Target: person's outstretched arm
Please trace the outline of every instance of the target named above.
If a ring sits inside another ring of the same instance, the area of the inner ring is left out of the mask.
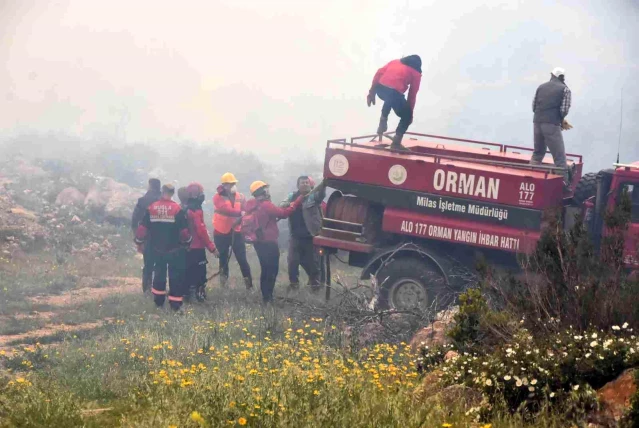
[[[416,72],[411,83],[407,99],[412,112],[413,111],[416,103],[416,97],[420,87],[421,81],[421,74]]]
[[[283,219],[287,218],[298,208],[304,198],[301,196],[296,199],[295,203],[290,204],[287,208],[281,208],[277,206],[270,201],[266,201],[262,202],[261,208],[270,216],[277,218]]]

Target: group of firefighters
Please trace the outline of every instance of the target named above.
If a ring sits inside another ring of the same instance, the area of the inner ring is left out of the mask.
[[[219,259],[219,278],[222,288],[228,285],[230,258],[234,255],[239,265],[247,291],[253,288],[251,268],[247,260],[245,229],[252,230],[250,242],[255,248],[261,268],[260,285],[263,301],[267,303],[272,301],[274,288],[279,270],[278,220],[288,218],[290,233],[288,260],[290,289],[299,289],[299,265],[303,267],[308,275],[311,288],[316,290],[320,284],[320,262],[313,245],[313,238],[320,231],[325,190],[324,182],[317,187],[310,176],[300,176],[297,181],[297,190],[278,206],[272,203],[269,184],[257,180],[250,185],[252,199],[248,200],[237,189],[237,180],[232,173],[225,173],[214,197],[213,240],[208,233],[202,208],[205,197],[203,185],[195,182],[178,189],[179,204],[173,200],[175,189],[171,184],[162,185],[158,179],[150,178],[148,190],[138,201],[132,216],[132,228],[138,250],[143,256],[144,261],[142,286],[144,292],[150,291],[158,308],[163,306],[167,295],[171,309],[179,311],[185,299],[195,298],[201,302],[206,296],[205,288],[207,281],[207,250]],[[169,289],[167,294],[167,275]]]

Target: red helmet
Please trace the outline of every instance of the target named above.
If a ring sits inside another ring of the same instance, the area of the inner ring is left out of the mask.
[[[204,188],[201,184],[196,182],[193,182],[188,185],[186,189],[187,197],[190,199],[196,199],[201,196],[204,192]]]

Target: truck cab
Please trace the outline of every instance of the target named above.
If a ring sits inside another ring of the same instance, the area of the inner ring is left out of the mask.
[[[626,198],[629,203],[630,217],[628,228],[624,236],[624,249],[623,256],[625,267],[631,271],[636,272],[639,268],[639,161],[631,164],[614,164],[614,169],[601,170],[597,175],[596,186],[596,193],[584,202],[584,218],[596,250],[600,250],[602,239],[615,232],[608,227],[605,220],[606,213],[612,212],[620,203],[622,198]]]

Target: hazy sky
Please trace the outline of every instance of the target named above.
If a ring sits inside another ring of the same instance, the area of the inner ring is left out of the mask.
[[[194,1],[0,0],[0,57],[0,134],[11,135],[28,131],[55,131],[97,139],[125,139],[129,141],[216,141],[233,148],[289,158],[302,154],[321,156],[326,139],[375,132],[380,106],[368,109],[364,100],[375,70],[386,62],[403,55],[421,54],[424,72],[412,130],[532,146],[531,100],[536,86],[545,81],[554,66],[564,66],[573,95],[573,110],[568,118],[576,128],[565,135],[567,151],[586,154],[587,170],[604,167],[614,160],[618,138],[621,87],[625,84],[622,145],[622,161],[639,160],[639,24],[639,0],[491,1],[346,1],[261,1],[224,0]]]

